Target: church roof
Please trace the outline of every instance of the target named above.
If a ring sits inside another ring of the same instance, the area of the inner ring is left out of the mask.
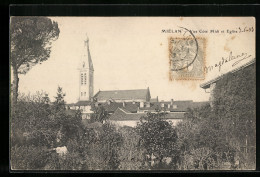
[[[110,100],[108,99],[117,100],[145,100],[150,99],[150,94],[149,87],[148,89],[144,89],[128,90],[119,90],[105,91],[101,91],[97,92],[94,98],[97,98],[98,102],[100,100]]]

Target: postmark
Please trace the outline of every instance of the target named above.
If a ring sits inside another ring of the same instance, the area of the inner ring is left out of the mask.
[[[196,37],[192,34],[193,33],[185,28],[183,29],[187,31],[183,34],[188,34],[181,37],[169,37],[169,50],[170,80],[176,79],[177,80],[197,80],[204,79],[205,77],[204,69],[205,63],[205,58],[206,38]]]

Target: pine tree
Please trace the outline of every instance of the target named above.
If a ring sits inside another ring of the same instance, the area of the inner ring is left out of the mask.
[[[62,87],[58,86],[57,92],[57,96],[53,98],[55,98],[54,106],[56,111],[63,110],[65,110],[65,103],[64,98],[66,95],[64,92],[63,94]]]

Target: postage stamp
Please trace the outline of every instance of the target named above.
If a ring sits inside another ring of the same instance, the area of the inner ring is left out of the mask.
[[[170,80],[176,79],[177,80],[200,80],[205,78],[204,68],[205,64],[205,56],[206,40],[205,38],[185,37],[181,38],[179,37],[170,37],[169,40],[169,50]]]

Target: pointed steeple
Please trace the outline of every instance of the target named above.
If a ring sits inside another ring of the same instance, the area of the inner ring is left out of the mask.
[[[94,69],[90,53],[89,44],[89,39],[86,33],[86,40],[84,42],[84,47],[83,62],[83,67],[85,67],[87,69],[94,71]]]
[[[87,35],[84,41],[84,46],[83,53],[80,64],[80,67],[78,68],[79,72],[79,100],[82,101],[90,101],[93,96],[94,86],[94,70],[92,61],[90,53],[89,44],[89,39]]]

